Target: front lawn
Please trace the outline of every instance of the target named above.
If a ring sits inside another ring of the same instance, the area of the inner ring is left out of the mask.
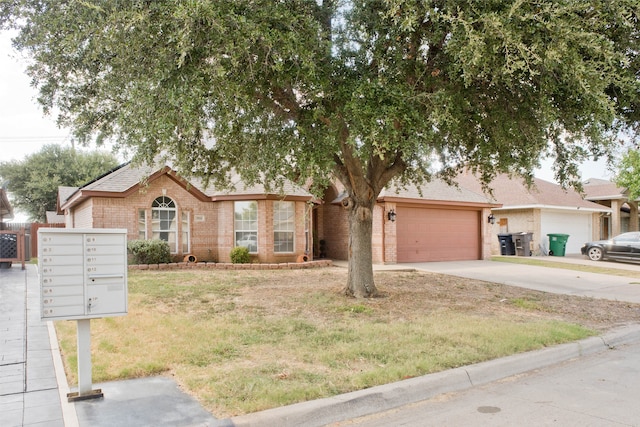
[[[610,327],[637,319],[640,305],[548,294],[495,284],[429,273],[377,272],[376,279],[382,298],[359,300],[346,298],[342,292],[346,279],[346,268],[262,271],[191,270],[169,271],[131,271],[129,277],[129,314],[122,317],[99,319],[91,321],[93,376],[95,382],[162,374],[171,376],[217,417],[228,417],[307,400],[320,398],[583,338]],[[70,385],[77,384],[75,321],[61,321],[56,324]]]

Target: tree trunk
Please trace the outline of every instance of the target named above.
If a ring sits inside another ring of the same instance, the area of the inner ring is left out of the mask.
[[[348,254],[349,258],[347,286],[345,290],[346,294],[357,298],[374,297],[377,295],[377,290],[374,282],[372,260],[372,230],[373,202],[363,206],[349,200],[349,204],[353,203],[353,206],[348,206],[349,212],[348,218],[349,224],[349,235]]]

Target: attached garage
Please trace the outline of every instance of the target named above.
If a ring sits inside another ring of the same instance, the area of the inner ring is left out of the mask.
[[[459,187],[452,186],[441,180],[434,180],[423,184],[420,189],[412,186],[397,188],[391,187],[382,191],[374,208],[372,222],[372,262],[385,264],[487,259],[491,256],[490,229],[491,224],[488,220],[492,210],[501,206],[490,201],[484,195]],[[336,259],[346,259],[348,252],[348,239],[347,212],[341,204],[346,194],[342,189],[337,188],[325,196],[332,202],[320,207],[322,216],[319,226],[318,234],[328,247],[328,256]],[[344,252],[344,258],[339,258],[335,256]]]
[[[396,227],[397,237],[397,262],[420,262],[466,260],[476,260],[481,259],[481,231],[480,210],[398,206]]]

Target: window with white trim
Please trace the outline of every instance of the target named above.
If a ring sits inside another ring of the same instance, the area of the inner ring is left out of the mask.
[[[177,211],[175,203],[172,199],[166,196],[161,196],[152,201],[151,224],[152,238],[167,241],[173,254],[178,251],[177,240]]]
[[[139,209],[138,212],[138,239],[142,240],[146,240],[147,238],[147,231],[146,210],[144,209]]]
[[[274,253],[289,253],[294,252],[295,218],[295,203],[287,201],[275,201],[273,204],[273,217],[274,239]]]
[[[235,246],[246,246],[250,253],[257,253],[258,249],[258,210],[256,201],[240,201],[234,203],[234,219],[235,241]]]
[[[186,254],[190,252],[190,216],[188,211],[182,211],[181,216],[182,220],[181,225],[181,233],[182,253]]]

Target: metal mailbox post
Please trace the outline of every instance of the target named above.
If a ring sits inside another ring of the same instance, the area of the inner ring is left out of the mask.
[[[92,390],[91,376],[90,319],[126,315],[128,308],[127,295],[128,291],[127,278],[127,231],[123,229],[50,229],[40,228],[38,232],[38,257],[40,277],[41,303],[41,320],[77,320],[78,366],[78,393],[69,393],[69,400],[86,399],[103,396],[101,390]]]

